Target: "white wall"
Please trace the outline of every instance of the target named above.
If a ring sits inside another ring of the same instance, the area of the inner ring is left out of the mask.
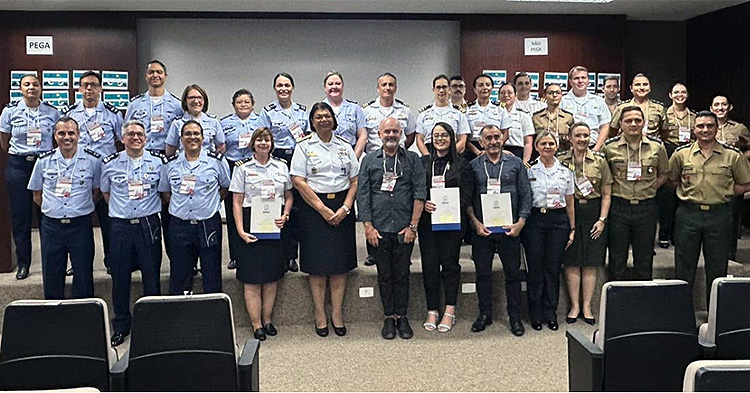
[[[248,88],[254,93],[257,111],[275,98],[272,87],[274,74],[282,71],[290,73],[295,79],[294,100],[308,106],[324,98],[322,80],[328,70],[336,69],[345,77],[345,97],[363,103],[376,98],[376,77],[387,71],[398,77],[398,97],[410,104],[415,111],[432,101],[431,82],[433,77],[441,73],[451,75],[459,72],[460,42],[460,27],[458,21],[323,20],[176,19],[140,19],[138,23],[138,48],[139,74],[143,76],[145,64],[152,59],[159,59],[167,65],[169,77],[166,88],[179,97],[187,84],[195,83],[207,89],[210,100],[209,112],[220,117],[231,112],[231,94],[239,88]],[[140,78],[140,91],[146,90],[146,81]]]

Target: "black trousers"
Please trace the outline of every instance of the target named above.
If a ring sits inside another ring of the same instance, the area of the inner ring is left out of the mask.
[[[514,146],[504,145],[503,148],[504,149],[509,151],[514,155],[519,158],[523,160],[524,147],[522,146]]]
[[[428,213],[426,219],[420,220],[419,230],[420,250],[423,275],[423,280],[428,310],[440,310],[440,289],[441,277],[443,284],[445,305],[456,306],[460,279],[461,268],[459,263],[460,249],[464,231],[433,231],[431,227],[431,221]]]
[[[108,205],[102,197],[95,205],[95,211],[100,227],[100,231],[102,239],[103,251],[104,255],[103,256],[104,265],[109,267],[109,260],[111,256],[110,249],[110,222]]]
[[[157,213],[152,215],[135,220],[115,218],[110,218],[111,237],[110,250],[110,264],[112,275],[112,295],[114,314],[112,326],[115,333],[126,333],[130,331],[131,324],[130,301],[132,271],[141,270],[144,297],[161,295],[160,284],[160,271],[162,255],[161,238],[161,224]]]
[[[560,273],[566,246],[570,232],[570,225],[567,213],[564,208],[547,210],[543,214],[539,208],[532,208],[532,212],[522,232],[522,237],[527,259],[528,274],[527,279],[527,287],[529,306],[529,317],[532,322],[555,321],[559,299],[560,283]]]
[[[67,219],[58,219],[42,216],[40,231],[42,260],[43,283],[45,299],[64,299],[65,279],[68,258],[69,256],[73,269],[72,298],[85,298],[94,296],[93,273],[94,241],[93,237],[92,218],[89,214],[88,215]]]
[[[224,200],[226,221],[228,237],[229,256],[231,260],[237,260],[239,248],[243,242],[238,234],[233,213],[233,193],[229,193]],[[228,161],[230,172],[230,178],[234,171],[236,162],[232,161]]]
[[[377,271],[379,291],[384,310],[386,316],[396,315],[401,316],[407,316],[409,296],[410,259],[414,243],[400,243],[398,233],[380,232],[381,237],[378,247],[374,247]]]
[[[290,218],[285,225],[286,230],[289,231],[290,239],[287,246],[288,247],[285,253],[285,257],[288,259],[297,259],[298,255],[300,232],[299,224],[296,218],[299,212],[298,204],[293,204],[290,214]],[[285,159],[288,167],[290,167],[293,154],[293,149],[274,149],[272,153],[274,157]],[[302,199],[295,187],[292,190],[294,201],[302,201]]]
[[[33,203],[33,192],[27,188],[36,159],[34,156],[9,155],[5,166],[5,181],[9,199],[12,227],[12,234],[16,249],[16,259],[18,267],[29,267],[31,263],[32,245],[31,236],[32,218],[34,209],[40,215],[39,208]]]
[[[678,204],[678,199],[676,194],[676,190],[665,183],[657,191],[656,198],[658,202],[659,216],[659,224],[658,235],[660,241],[670,241],[674,244],[675,216]],[[668,157],[671,157],[677,147],[677,145],[670,143],[664,143]]]
[[[511,319],[520,320],[520,307],[522,294],[521,290],[520,269],[520,237],[508,237],[504,234],[492,234],[486,237],[479,236],[474,232],[472,236],[472,258],[474,262],[476,271],[476,286],[480,312],[491,318],[493,317],[492,276],[492,262],[495,254],[497,253],[502,263],[505,277],[505,287],[507,303],[507,313]]]
[[[170,279],[169,286],[170,294],[177,295],[192,291],[193,285],[193,279],[192,270],[200,257],[204,293],[212,293],[221,292],[222,288],[221,273],[221,254],[222,236],[221,219],[218,211],[214,216],[206,220],[198,221],[183,220],[175,216],[171,216],[169,234],[171,238],[169,245],[172,249],[172,254],[170,262]]]
[[[648,280],[652,279],[653,252],[657,218],[657,205],[654,199],[643,200],[634,205],[628,200],[613,196],[609,217],[609,268],[609,281],[633,279],[640,280]],[[628,250],[632,244],[634,271],[631,278],[627,271]]]

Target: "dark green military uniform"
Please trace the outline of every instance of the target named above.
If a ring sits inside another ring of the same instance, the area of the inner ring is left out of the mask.
[[[659,139],[648,136],[642,136],[639,149],[631,149],[625,137],[621,135],[606,141],[603,151],[614,178],[612,189],[612,200],[609,217],[609,280],[627,280],[627,270],[628,249],[631,244],[633,250],[634,278],[647,280],[652,278],[653,250],[657,218],[657,207],[654,200],[658,176],[667,174],[669,166],[665,148]],[[641,176],[633,177],[635,170],[628,167],[639,163],[641,167]]]
[[[666,110],[663,104],[653,100],[648,99],[645,110],[643,110],[645,122],[644,127],[644,134],[651,136],[660,137],[666,128]],[[628,100],[624,101],[615,109],[610,122],[610,129],[612,133],[620,134],[620,124],[622,111],[625,107],[634,106],[638,106],[632,98]]]
[[[708,159],[703,155],[698,143],[695,142],[677,149],[671,158],[669,176],[670,181],[677,183],[677,195],[682,202],[677,210],[675,236],[675,268],[677,278],[687,281],[693,287],[697,265],[702,247],[705,264],[707,291],[710,291],[713,280],[718,277],[726,276],[731,233],[731,206],[729,202],[734,197],[734,185],[750,183],[750,164],[739,150],[729,146],[715,143]]]
[[[570,134],[570,127],[575,122],[573,114],[558,107],[557,115],[550,114],[547,108],[534,112],[532,117],[532,121],[536,134],[547,131],[555,135],[558,143],[558,152],[565,152],[571,149]]]

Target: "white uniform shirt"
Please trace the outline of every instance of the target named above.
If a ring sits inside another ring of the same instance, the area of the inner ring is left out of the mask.
[[[357,177],[359,170],[359,163],[350,144],[344,139],[334,135],[329,143],[323,142],[315,132],[299,142],[296,147],[292,159],[290,172],[291,176],[299,176],[305,178],[309,186],[317,193],[334,193],[346,190],[350,187],[350,179]]]
[[[609,124],[611,120],[611,114],[603,98],[588,91],[584,97],[576,97],[571,90],[563,96],[560,105],[561,108],[573,114],[576,122],[584,122],[591,128],[590,145],[592,146],[596,144],[599,136],[598,130],[602,125]]]
[[[531,135],[535,135],[535,131],[532,120],[531,115],[522,109],[520,109],[514,104],[512,108],[508,113],[511,120],[511,124],[508,141],[504,144],[507,146],[524,147],[524,137]]]
[[[530,97],[526,100],[521,100],[517,98],[514,106],[523,109],[527,112],[532,114],[547,107],[546,103],[532,97]]]
[[[554,158],[554,165],[550,168],[546,168],[540,159],[533,165],[528,170],[530,184],[532,195],[532,206],[538,208],[553,208],[549,204],[552,194],[558,194],[560,198],[554,198],[559,204],[556,208],[561,208],[566,206],[566,204],[564,196],[573,195],[575,191],[574,174],[570,169],[562,165],[557,158]]]
[[[458,109],[450,104],[445,107],[438,107],[434,104],[430,104],[419,113],[416,123],[416,132],[425,136],[425,143],[432,143],[432,130],[435,124],[439,122],[444,122],[450,125],[453,129],[456,135],[467,135],[471,133],[466,115]]]
[[[244,194],[243,207],[248,207],[252,206],[252,197],[261,197],[261,189],[264,181],[273,181],[275,198],[283,200],[285,191],[292,189],[292,184],[289,172],[286,163],[277,158],[271,156],[265,165],[256,160],[254,156],[238,162],[233,172],[229,191],[235,193],[240,193]]]
[[[382,147],[382,141],[379,135],[379,125],[383,118],[388,117],[392,117],[398,120],[403,130],[400,145],[405,148],[406,135],[413,134],[416,130],[416,126],[415,117],[408,105],[395,98],[392,107],[385,107],[381,105],[379,97],[362,107],[365,117],[365,127],[367,131],[368,139],[365,152],[370,154],[376,151]]]
[[[505,109],[498,104],[490,101],[487,106],[481,107],[477,101],[473,101],[467,108],[466,114],[469,122],[471,133],[470,140],[475,141],[479,140],[481,129],[486,125],[494,125],[501,129],[511,129],[512,122],[508,113]]]

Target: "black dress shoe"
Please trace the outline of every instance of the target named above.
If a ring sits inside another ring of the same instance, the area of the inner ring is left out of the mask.
[[[237,265],[237,264],[236,260],[230,260],[230,262],[228,264],[227,268],[230,270],[236,269]]]
[[[558,330],[559,326],[556,320],[550,320],[546,322],[546,323],[549,329],[554,331]]]
[[[396,324],[399,335],[402,339],[409,339],[413,337],[413,331],[408,321],[407,317],[402,316],[397,318]]]
[[[511,332],[516,336],[522,336],[525,332],[524,326],[520,320],[512,320],[514,319],[510,320],[510,324]]]
[[[368,255],[364,263],[365,266],[372,266],[376,264],[375,259],[371,256]]]
[[[197,267],[193,267],[192,274],[193,277],[197,276],[199,272],[199,269]]]
[[[259,340],[263,342],[266,338],[266,331],[262,326],[254,331],[254,337]]]
[[[275,336],[277,335],[277,331],[275,327],[272,323],[268,323],[263,326],[263,327],[265,331],[268,336]]]
[[[296,259],[289,259],[288,262],[287,270],[291,272],[297,272],[299,269]]]
[[[73,269],[71,266],[66,272],[66,276],[72,276],[73,274]]]
[[[542,328],[542,322],[536,321],[532,321],[531,324],[532,329],[538,331],[540,331]]]
[[[328,326],[324,326],[326,327],[320,328],[315,327],[315,331],[318,336],[323,337],[327,337],[329,333],[329,331]]]
[[[385,319],[383,327],[381,332],[381,336],[385,339],[394,339],[396,335],[396,320],[389,317]]]
[[[574,317],[572,317],[566,316],[565,321],[568,324],[572,324],[577,322],[578,316]]]
[[[337,328],[334,324],[333,328],[334,332],[337,336],[345,336],[347,332],[346,326],[338,327]]]
[[[594,325],[596,324],[596,320],[595,317],[589,318],[584,317],[584,322],[590,325]]]
[[[659,240],[659,246],[664,249],[665,249],[669,248],[670,244],[671,243],[667,240]]]
[[[480,314],[477,318],[473,323],[470,330],[473,332],[480,332],[486,329],[486,327],[492,324],[492,318],[484,314]]]
[[[16,278],[18,280],[23,280],[29,277],[29,268],[25,266],[20,266],[17,271]]]
[[[129,334],[129,332],[118,332],[111,336],[111,346],[114,347],[121,345]]]

